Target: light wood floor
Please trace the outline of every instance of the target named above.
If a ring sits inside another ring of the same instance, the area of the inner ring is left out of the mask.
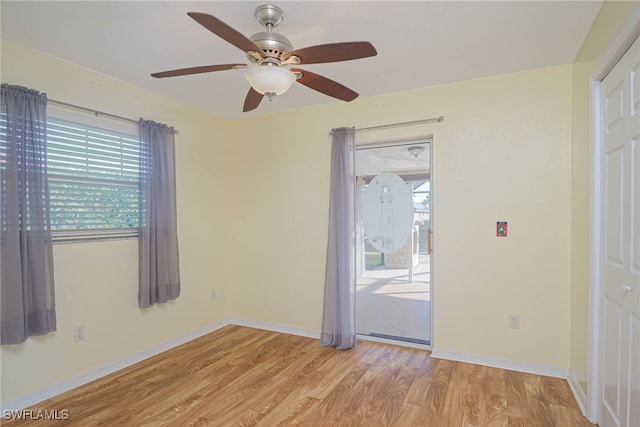
[[[32,410],[68,410],[68,421],[3,422],[3,425],[154,426],[276,426],[299,425],[318,427],[327,426],[534,426],[548,427],[592,426],[581,415],[565,380],[430,358],[429,352],[368,342],[359,342],[353,350],[343,351],[319,347],[318,340],[236,326],[228,326],[215,332],[81,387],[36,405]]]

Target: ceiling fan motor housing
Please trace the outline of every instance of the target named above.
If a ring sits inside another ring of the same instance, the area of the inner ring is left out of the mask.
[[[267,31],[254,34],[249,39],[254,42],[257,46],[261,48],[267,57],[281,59],[281,56],[286,53],[293,50],[292,43],[284,35],[274,32]]]
[[[275,59],[278,61],[265,61],[268,62],[279,62],[283,54],[293,50],[293,46],[289,39],[283,35],[272,31],[272,29],[278,26],[282,21],[284,17],[284,13],[282,9],[274,5],[268,4],[264,4],[259,6],[254,10],[254,14],[258,22],[267,29],[266,30],[252,35],[249,39],[262,49],[267,58]],[[258,59],[258,62],[264,62],[254,56],[248,55],[250,60],[254,59]]]

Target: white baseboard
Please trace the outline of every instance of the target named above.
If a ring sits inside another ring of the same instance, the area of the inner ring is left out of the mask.
[[[586,406],[587,401],[586,396],[578,380],[573,371],[573,370],[569,369],[569,372],[567,380],[576,401],[582,413],[582,415],[586,417]]]
[[[282,333],[307,337],[309,338],[320,339],[321,333],[317,330],[295,327],[288,325],[276,323],[259,321],[250,319],[236,318],[229,318],[227,323],[235,325],[248,327]]]
[[[36,391],[5,402],[1,403],[0,410],[3,415],[7,411],[18,410],[23,409],[36,404],[52,397],[68,391],[147,359],[153,356],[200,337],[230,324],[228,320],[222,320],[202,327],[149,348],[101,366],[60,382]]]
[[[452,350],[433,348],[432,350],[431,357],[436,358],[464,362],[510,370],[541,375],[546,376],[567,379],[569,373],[568,369],[545,365],[538,364],[511,359],[507,359],[477,354],[456,351]]]

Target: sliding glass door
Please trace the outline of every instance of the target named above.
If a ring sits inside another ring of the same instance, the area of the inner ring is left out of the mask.
[[[430,266],[431,208],[430,141],[407,143],[358,147],[356,153],[356,172],[358,176],[358,233],[357,246],[358,272],[356,284],[356,330],[359,335],[429,345],[431,340],[431,270]]]

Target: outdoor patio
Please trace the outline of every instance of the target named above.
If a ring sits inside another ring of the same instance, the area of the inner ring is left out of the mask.
[[[356,294],[356,330],[360,334],[426,344],[430,342],[431,336],[431,292],[429,255],[419,255],[420,262],[414,269],[414,275],[412,283],[408,281],[408,269],[390,269],[383,266],[378,266],[366,271],[365,276],[357,279]]]

